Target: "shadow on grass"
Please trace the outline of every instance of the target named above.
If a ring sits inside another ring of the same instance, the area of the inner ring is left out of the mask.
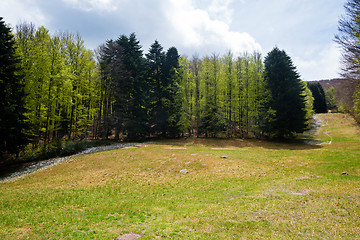
[[[168,139],[157,140],[145,142],[142,144],[168,145],[172,145],[185,147],[190,146],[200,146],[216,148],[227,148],[231,147],[238,148],[256,148],[275,149],[298,150],[309,150],[322,148],[319,141],[315,140],[308,136],[302,138],[281,140],[275,141],[254,139],[224,138],[195,138],[197,137],[190,138]],[[140,143],[116,143],[111,145],[107,142],[102,144],[97,143],[98,147],[93,147],[93,144],[88,144],[88,148],[82,147],[75,148],[72,146],[71,150],[62,155],[68,157],[56,157],[45,160],[44,158],[36,159],[29,162],[16,163],[4,166],[0,166],[0,181],[13,178],[19,176],[36,171],[37,170],[57,163],[65,159],[95,152],[111,150],[139,144]],[[105,145],[109,148],[100,148]],[[88,151],[88,150],[96,149],[93,151]],[[122,145],[118,147],[115,145]]]
[[[155,144],[167,145],[190,146],[220,147],[253,148],[251,147],[270,149],[276,149],[299,150],[304,150],[319,149],[323,147],[322,142],[309,137],[302,137],[295,139],[273,140],[246,139],[232,138],[231,139],[225,138],[197,138],[185,138],[166,140],[159,140],[152,142]]]

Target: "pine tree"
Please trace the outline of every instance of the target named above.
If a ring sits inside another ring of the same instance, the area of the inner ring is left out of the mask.
[[[165,95],[165,74],[164,70],[165,54],[162,47],[157,40],[151,46],[148,53],[146,55],[147,62],[149,66],[149,81],[150,101],[151,129],[152,134],[158,134],[165,135],[166,131],[166,122],[169,117],[167,113],[163,102]]]
[[[307,87],[311,90],[314,101],[313,105],[315,113],[327,113],[328,110],[327,107],[325,93],[320,83],[309,83]]]
[[[115,139],[118,140],[120,132],[124,131],[124,124],[129,118],[128,105],[129,93],[129,80],[128,82],[129,75],[124,66],[124,59],[123,48],[116,42],[111,40],[99,48],[99,61],[101,72],[101,109],[100,113],[102,121],[102,126],[100,129],[104,138],[107,139],[111,131],[115,126]]]
[[[178,124],[180,120],[180,115],[181,103],[178,99],[179,89],[179,73],[178,71],[180,67],[179,64],[179,57],[178,50],[174,47],[172,47],[167,50],[165,57],[164,66],[164,78],[163,82],[164,88],[164,98],[163,103],[168,116],[166,124],[166,131],[170,137],[174,137],[178,136],[180,132]]]
[[[308,118],[306,118],[307,114],[305,105],[306,99],[305,87],[302,83],[294,65],[293,64],[291,59],[285,52],[280,50],[276,47],[270,52],[268,54],[265,59],[265,78],[271,92],[272,99],[270,104],[270,108],[276,111],[275,118],[268,130],[273,135],[280,138],[293,136],[296,133],[301,133],[306,130]]]
[[[22,77],[19,73],[20,72],[19,65],[19,61],[15,53],[15,41],[10,28],[6,26],[1,16],[0,19],[0,114],[0,152],[3,153],[7,152],[13,154],[18,154],[20,150],[24,147],[27,142],[27,137],[24,133],[26,126],[24,115],[25,110],[24,105],[24,87]]]
[[[124,123],[124,128],[128,138],[133,140],[142,139],[148,136],[149,130],[148,104],[149,100],[149,94],[148,89],[149,89],[146,72],[147,73],[146,61],[143,56],[142,48],[134,33],[133,33],[128,37],[124,35],[120,36],[117,42],[122,49],[124,69],[123,70],[128,74],[125,81],[128,81],[129,97],[127,104],[127,117],[128,117]]]

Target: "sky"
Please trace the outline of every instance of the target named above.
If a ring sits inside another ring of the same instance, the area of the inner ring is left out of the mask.
[[[306,81],[337,78],[340,72],[340,66],[341,52],[338,45],[333,41],[337,30],[339,18],[345,14],[344,7],[345,0],[1,0],[0,9],[0,14],[5,22],[15,29],[16,25],[23,22],[31,22],[37,27],[44,26],[52,33],[67,31],[80,34],[87,48],[96,49],[100,45],[111,39],[116,39],[123,34],[128,35],[134,32],[146,53],[152,43],[156,40],[166,49],[175,46],[181,54],[190,58],[195,55],[202,56],[214,54],[224,55],[230,50],[237,56],[245,52],[260,51],[264,58],[275,46],[285,51],[292,59],[302,79]]]

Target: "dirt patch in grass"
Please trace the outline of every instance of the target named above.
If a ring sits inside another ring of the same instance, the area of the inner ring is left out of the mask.
[[[185,150],[188,148],[182,147],[166,147],[163,149],[172,150]]]
[[[116,238],[115,240],[135,240],[141,237],[142,237],[142,235],[134,233],[130,233],[128,234],[124,234]]]
[[[239,149],[233,147],[231,147],[233,148],[229,147],[227,148],[210,148],[213,150],[225,150],[234,151]]]

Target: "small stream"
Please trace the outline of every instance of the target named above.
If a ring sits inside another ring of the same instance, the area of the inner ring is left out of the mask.
[[[309,139],[305,139],[304,142],[304,143],[310,145],[319,145],[324,143],[321,141],[312,139],[313,136],[317,133],[318,129],[322,126],[322,122],[319,119],[316,114],[313,117],[314,121],[311,124],[311,128],[302,134],[302,135]]]
[[[150,142],[145,143],[118,143],[113,145],[93,147],[85,150],[73,155],[64,157],[59,157],[32,163],[21,163],[11,166],[7,167],[5,171],[0,171],[0,181],[10,180],[11,179],[22,176],[26,174],[29,174],[41,169],[45,169],[48,167],[59,164],[69,159],[73,158],[87,154],[118,149],[136,146],[140,146],[146,144],[150,144]]]

